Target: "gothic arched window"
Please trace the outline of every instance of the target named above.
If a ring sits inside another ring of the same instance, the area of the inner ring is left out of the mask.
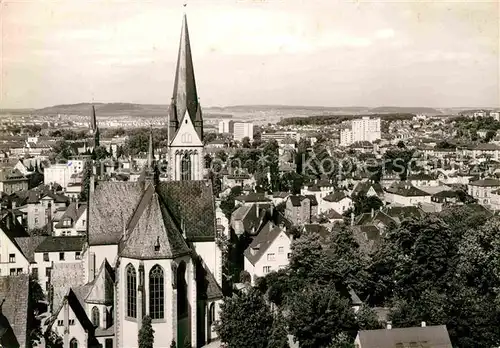
[[[186,153],[182,158],[181,163],[181,180],[191,180],[191,160],[190,155]]]
[[[153,319],[164,319],[164,274],[163,270],[159,265],[155,265],[151,270],[149,276],[149,307],[150,317]]]
[[[70,348],[78,348],[78,340],[77,342],[76,338],[73,338],[70,342]]]
[[[135,269],[130,263],[126,268],[126,276],[127,296],[126,300],[127,306],[127,316],[133,318],[137,318],[137,277]]]
[[[100,325],[100,315],[99,310],[96,305],[92,309],[91,316],[93,325],[96,327],[99,327]]]

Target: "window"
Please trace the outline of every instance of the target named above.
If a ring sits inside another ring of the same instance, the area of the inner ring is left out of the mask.
[[[275,259],[275,254],[273,253],[268,253],[267,256],[267,260],[270,261],[274,261]]]
[[[17,268],[16,271],[17,276],[18,275],[23,273],[23,269],[21,268]]]
[[[13,263],[17,262],[14,260],[16,259],[15,254],[9,254],[9,263]]]
[[[149,280],[149,292],[150,306],[149,311],[152,319],[164,319],[164,274],[162,269],[159,265],[155,265],[150,271]]]
[[[271,267],[269,266],[264,266],[263,269],[263,273],[266,274],[270,273],[271,269]]]
[[[50,278],[51,274],[51,268],[49,267],[47,268],[46,269],[46,277]]]
[[[71,338],[70,345],[69,347],[72,348],[78,348],[78,342],[74,337],[72,340]]]
[[[76,253],[75,251],[75,258],[76,260],[80,260],[81,258],[81,253],[77,251]]]
[[[16,274],[16,270],[13,268],[11,269],[10,270],[10,275],[12,276]]]
[[[278,247],[278,252],[279,254],[283,254],[284,250],[284,247]]]
[[[65,254],[64,252],[60,252],[59,255],[59,259],[60,261],[64,261],[65,259]]]
[[[75,325],[74,319],[69,319],[69,325],[73,326],[74,325]]]
[[[49,260],[49,254],[47,253],[43,253],[43,261],[48,262]]]
[[[216,224],[219,225],[221,224],[221,218],[216,218]]]
[[[132,318],[136,318],[137,314],[137,302],[136,304],[137,296],[137,280],[135,268],[130,264],[126,267],[127,287],[127,301],[126,299],[127,307],[127,316]]]
[[[97,306],[94,306],[92,309],[91,316],[94,327],[99,327],[100,325],[100,315],[99,310]]]
[[[109,338],[105,339],[105,348],[113,348],[113,340],[114,339]]]
[[[181,164],[181,180],[191,180],[191,160],[189,155],[187,154],[186,154],[182,157]]]
[[[287,255],[287,259],[290,259],[291,257],[291,253],[288,253]]]
[[[32,267],[32,275],[35,280],[38,280],[38,268],[34,267],[33,269]]]
[[[64,324],[63,320],[58,320],[57,322],[57,326],[63,326]]]

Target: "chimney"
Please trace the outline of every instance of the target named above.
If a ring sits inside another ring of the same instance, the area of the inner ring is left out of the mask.
[[[424,321],[421,322],[421,327],[425,328],[426,326],[426,322]]]
[[[386,325],[386,329],[390,330],[391,328],[392,330],[392,322],[390,321],[388,321]]]
[[[47,211],[47,231],[49,235],[52,235],[52,229],[53,225],[52,220],[52,205],[49,201]]]
[[[93,252],[89,252],[88,272],[88,281],[90,282],[94,280],[95,274],[95,253]]]
[[[89,193],[92,194],[94,192],[95,186],[95,182],[94,175],[90,175]]]
[[[354,221],[355,217],[354,212],[351,212],[351,226],[354,226]]]

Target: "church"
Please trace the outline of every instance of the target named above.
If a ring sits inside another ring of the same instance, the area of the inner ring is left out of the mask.
[[[203,118],[197,94],[186,15],[184,14],[172,97],[168,117],[169,137],[168,156],[169,180],[161,182],[155,178],[151,143],[145,174],[136,182],[90,181],[87,238],[80,262],[71,269],[66,265],[55,265],[52,271],[53,283],[53,317],[48,329],[67,347],[134,348],[138,346],[138,334],[145,314],[151,318],[154,335],[154,347],[171,347],[173,341],[179,347],[185,347],[188,341],[192,347],[201,347],[216,338],[214,323],[218,318],[219,306],[222,299],[222,252],[217,243],[218,234],[227,229],[228,221],[216,206],[211,181],[203,179]]]

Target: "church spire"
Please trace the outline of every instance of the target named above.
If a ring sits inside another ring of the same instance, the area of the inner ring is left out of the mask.
[[[97,122],[96,117],[95,107],[92,103],[91,115],[90,126],[90,130],[94,138],[94,148],[98,147],[99,145],[99,131]]]
[[[180,41],[178,55],[176,71],[174,83],[173,98],[172,103],[175,107],[175,113],[179,122],[182,122],[186,112],[186,110],[193,123],[198,120],[198,123],[202,122],[201,113],[199,109],[198,97],[197,92],[191,50],[186,13],[183,18]],[[201,124],[195,124],[195,128]]]

